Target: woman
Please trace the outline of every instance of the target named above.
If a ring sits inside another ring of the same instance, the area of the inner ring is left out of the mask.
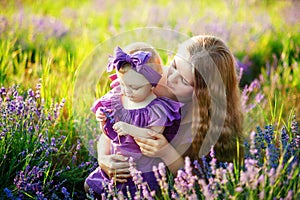
[[[176,174],[178,169],[184,166],[184,157],[188,156],[192,159],[196,159],[200,161],[203,155],[207,155],[211,145],[214,145],[215,155],[218,161],[230,161],[243,158],[242,116],[240,102],[238,83],[235,68],[234,57],[222,40],[212,36],[197,36],[192,38],[180,46],[179,53],[175,57],[169,69],[164,75],[155,91],[157,96],[164,96],[175,99],[181,102],[186,103],[181,112],[182,117],[181,124],[176,137],[169,143],[163,135],[151,131],[152,138],[134,138],[140,147],[143,154],[150,157],[160,157],[165,163],[173,174]],[[108,139],[103,133],[98,144],[98,158],[100,167],[111,177],[115,177],[116,181],[121,182],[125,182],[128,177],[130,177],[129,170],[128,158],[121,155],[111,155],[109,151],[104,151],[109,143]]]

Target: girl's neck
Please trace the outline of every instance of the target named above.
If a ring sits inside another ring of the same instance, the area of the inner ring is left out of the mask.
[[[130,100],[124,95],[121,96],[122,104],[125,109],[137,109],[144,108],[156,98],[158,97],[152,92],[151,92],[145,100],[140,102],[135,102]]]

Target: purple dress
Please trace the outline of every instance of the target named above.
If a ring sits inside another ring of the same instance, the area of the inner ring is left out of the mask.
[[[113,120],[108,119],[104,127],[105,134],[112,140],[112,146],[111,153],[119,153],[125,156],[134,158],[137,170],[142,171],[143,181],[148,183],[151,190],[159,190],[159,186],[152,171],[152,167],[163,161],[159,158],[154,158],[142,155],[139,147],[131,135],[119,136],[117,134],[112,128],[114,122],[122,121],[142,128],[148,128],[154,126],[164,126],[165,128],[163,132],[164,135],[169,142],[171,141],[177,132],[180,124],[180,109],[183,104],[165,97],[158,97],[150,102],[146,107],[138,109],[126,109],[122,106],[120,88],[118,87],[113,89],[94,103],[91,111],[96,112],[98,108],[113,110],[110,116],[113,116]],[[104,186],[107,185],[110,180],[106,174],[98,167],[95,171],[90,174],[86,180],[86,182],[93,191],[99,195],[105,193],[106,191]],[[131,178],[129,178],[126,183],[117,183],[116,187],[126,195],[127,193],[126,187],[129,187],[129,190],[132,196],[137,188]]]

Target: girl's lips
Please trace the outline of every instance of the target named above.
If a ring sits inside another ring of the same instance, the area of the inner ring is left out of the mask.
[[[126,97],[130,99],[134,98],[134,96],[127,96],[126,94]]]

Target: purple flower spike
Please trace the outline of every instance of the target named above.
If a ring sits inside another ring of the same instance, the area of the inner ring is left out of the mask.
[[[115,121],[111,113],[106,110],[107,109],[100,108],[101,112],[103,112],[107,118],[108,120],[109,118],[110,123],[113,124],[115,123]]]

